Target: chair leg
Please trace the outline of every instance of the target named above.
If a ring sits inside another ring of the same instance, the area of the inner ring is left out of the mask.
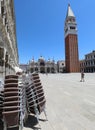
[[[38,119],[37,120],[39,126],[39,129],[41,129],[41,126],[39,122],[39,112],[36,105],[35,106],[35,111],[36,115],[34,116]]]
[[[4,130],[7,130],[7,125],[5,119],[4,122]]]
[[[48,120],[46,110],[44,108],[44,112],[46,119],[47,122]]]
[[[23,123],[22,112],[20,114],[20,124],[19,122],[20,126],[20,130],[23,130]]]

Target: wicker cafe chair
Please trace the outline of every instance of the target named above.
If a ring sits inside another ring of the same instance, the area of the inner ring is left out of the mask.
[[[3,111],[3,106],[4,96],[3,91],[0,91],[0,118],[2,121],[3,117],[2,113]]]
[[[41,114],[41,112],[45,112],[44,113],[47,121],[47,117],[45,109],[46,103],[46,99],[45,99],[43,87],[40,80],[38,73],[34,73],[30,76],[31,80],[31,84],[27,86],[26,92],[28,99],[28,104],[31,111],[35,112],[36,111],[37,115]],[[35,111],[34,111],[33,107],[34,109],[36,105],[36,110]],[[39,117],[38,118],[39,120]]]
[[[22,96],[22,92],[20,87],[19,89],[18,82],[18,76],[16,75],[7,75],[6,77],[5,75],[4,88],[4,96],[3,111],[4,127],[9,128],[19,127],[20,123],[20,118],[22,110],[21,102],[22,102],[21,98]]]
[[[36,103],[37,101],[39,113],[43,112],[44,111],[46,118],[47,119],[45,108],[46,103],[46,99],[45,99],[43,87],[40,80],[38,73],[34,73],[31,75],[31,79],[33,83],[36,90],[37,96],[38,97]]]

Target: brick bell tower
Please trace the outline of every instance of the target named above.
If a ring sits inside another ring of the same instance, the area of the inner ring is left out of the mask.
[[[65,25],[64,29],[65,35],[65,56],[66,68],[66,72],[79,72],[79,60],[78,47],[78,43],[77,32],[77,28],[76,19],[72,10],[70,6],[70,5],[69,3],[67,13],[65,21]]]

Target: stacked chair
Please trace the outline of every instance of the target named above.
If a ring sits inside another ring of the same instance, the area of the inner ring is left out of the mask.
[[[25,105],[24,99],[25,100],[23,95],[24,93],[23,86],[21,83],[19,86],[18,78],[20,78],[16,75],[9,75],[5,76],[4,92],[4,98],[3,107],[3,111],[4,127],[5,129],[10,128],[15,128],[15,127],[19,129],[20,126],[22,130],[23,126],[23,122]]]
[[[0,90],[0,130],[3,130],[3,113],[2,115],[3,109],[3,103],[4,99],[3,90]]]
[[[39,124],[39,116],[43,111],[44,113],[47,121],[47,116],[45,111],[46,101],[44,94],[44,92],[42,84],[39,77],[38,73],[34,73],[28,76],[23,78],[23,76],[13,75],[6,75],[5,78],[3,88],[3,90],[0,89],[0,120],[2,120],[4,128],[3,130],[7,130],[10,129],[14,130],[16,127],[16,130],[21,130],[23,129],[23,125],[25,122],[28,116],[28,114],[32,114],[32,115],[36,116],[38,122]],[[1,126],[0,125],[0,130],[1,130]]]
[[[3,105],[4,97],[3,90],[0,90],[0,119],[3,120],[3,114],[2,116],[3,109]]]
[[[4,88],[3,81],[0,81],[0,130],[3,130],[3,116],[2,111],[3,113],[3,107],[4,95],[4,90],[3,92]]]
[[[39,112],[39,114],[44,111],[45,115],[46,115],[45,111],[46,99],[45,99],[43,87],[40,80],[38,73],[34,73],[31,75],[31,79],[33,83],[34,89],[36,93],[36,97],[38,97],[36,99],[37,105]],[[46,116],[46,118],[47,118],[47,117]]]
[[[27,103],[29,110],[29,112],[35,115],[36,115],[38,121],[39,123],[39,115],[42,113],[40,112],[44,112],[44,113],[46,117],[46,121],[47,119],[47,118],[45,110],[46,100],[44,94],[43,88],[39,77],[38,73],[33,73],[30,77],[31,81],[28,85],[27,83],[26,90],[27,99]]]

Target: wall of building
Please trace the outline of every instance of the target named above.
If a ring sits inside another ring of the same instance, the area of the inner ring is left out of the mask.
[[[57,65],[56,65],[54,60],[51,61],[51,60],[46,61],[43,57],[41,57],[37,60],[39,61],[33,61],[35,60],[30,61],[29,65],[29,69],[31,73],[35,72],[36,71],[42,73],[55,73],[57,70]]]
[[[14,66],[18,66],[18,50],[17,45],[16,30],[15,20],[14,7],[14,1],[12,0],[0,0],[0,55],[1,53],[0,58],[0,72],[2,76],[3,74],[3,76],[10,73],[14,73]]]
[[[61,73],[65,73],[66,71],[65,65],[65,61],[61,60],[57,61],[57,62],[56,64],[54,60],[47,60],[47,61],[44,59],[40,59],[39,57],[38,61],[36,61],[33,59],[28,63],[30,64],[20,64],[20,68],[25,72],[30,73],[36,72],[34,71],[41,73],[58,73],[56,72]]]
[[[59,73],[65,73],[66,71],[65,61],[61,60],[60,59],[57,63],[57,69]]]
[[[85,59],[80,61],[80,71],[89,72],[95,72],[95,51],[92,51],[92,52],[85,55]]]

